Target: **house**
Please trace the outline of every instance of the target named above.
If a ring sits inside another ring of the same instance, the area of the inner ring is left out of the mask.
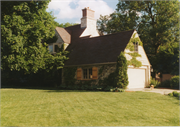
[[[94,11],[88,8],[83,8],[82,13],[81,24],[64,28],[56,27],[56,34],[58,37],[57,43],[52,43],[49,47],[52,53],[54,53],[57,46],[61,47],[63,45],[65,50],[70,52],[69,57],[65,64],[63,71],[62,70],[63,76],[63,84],[83,84],[97,85],[102,84],[103,81],[107,81],[107,78],[113,82],[113,72],[115,71],[117,58],[121,52],[124,52],[125,56],[128,61],[128,69],[127,71],[129,83],[128,88],[143,88],[149,85],[150,79],[150,63],[144,50],[142,44],[136,31],[137,30],[131,30],[107,35],[99,36],[98,32],[96,29],[96,21],[94,18]]]

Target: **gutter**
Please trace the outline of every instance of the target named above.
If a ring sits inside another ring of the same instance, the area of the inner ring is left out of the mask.
[[[72,65],[66,65],[63,67],[68,67],[79,66],[83,66],[96,65],[109,64],[116,64],[116,62],[107,62],[103,63],[98,63],[88,64],[84,64]]]

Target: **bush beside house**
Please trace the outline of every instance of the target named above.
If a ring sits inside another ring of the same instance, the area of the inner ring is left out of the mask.
[[[173,91],[173,92],[168,94],[169,96],[178,98],[179,100],[180,98],[180,93],[176,92],[178,91]]]
[[[150,83],[150,87],[152,85],[154,85],[155,88],[159,86],[160,84],[160,82],[159,81],[154,79],[154,78],[151,77]]]
[[[179,89],[179,75],[177,76],[173,76],[170,81],[170,84],[171,88]]]
[[[127,86],[129,82],[128,80],[127,69],[127,65],[128,67],[127,62],[127,61],[122,51],[119,56],[118,55],[116,70],[117,82],[117,86],[121,88],[124,88],[124,90]]]
[[[173,76],[170,80],[166,80],[162,82],[161,83],[153,79],[152,81],[151,79],[151,84],[155,84],[156,87],[163,87],[168,88],[179,89],[179,75],[175,75],[177,76]]]

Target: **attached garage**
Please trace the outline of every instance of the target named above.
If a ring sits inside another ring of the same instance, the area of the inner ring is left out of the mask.
[[[131,88],[144,88],[146,85],[146,69],[144,68],[137,68],[139,69],[135,68],[128,68],[128,72],[127,70],[128,75],[129,85],[126,87]]]

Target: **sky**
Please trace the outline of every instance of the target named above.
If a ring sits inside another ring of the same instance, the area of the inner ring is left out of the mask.
[[[82,16],[82,9],[86,8],[84,7],[89,7],[90,9],[95,11],[95,18],[96,20],[99,19],[100,15],[108,15],[114,12],[116,8],[116,6],[118,2],[118,0],[51,0],[51,2],[49,3],[47,11],[50,12],[57,18],[54,20],[61,24],[62,23],[67,23],[65,22],[74,23],[80,23]]]

